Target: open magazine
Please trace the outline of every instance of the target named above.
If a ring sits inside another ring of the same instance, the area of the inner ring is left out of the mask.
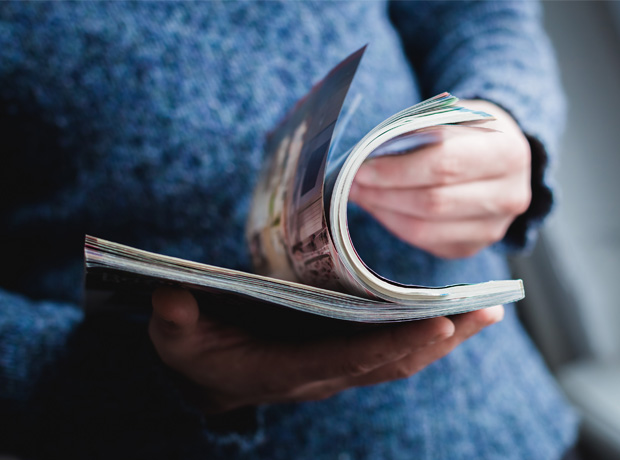
[[[255,269],[253,274],[198,263],[144,251],[90,236],[86,236],[85,251],[87,309],[101,309],[119,300],[119,293],[151,289],[158,284],[176,284],[221,298],[234,298],[236,304],[275,305],[317,315],[349,321],[378,323],[419,319],[460,313],[519,300],[525,296],[521,280],[502,280],[470,285],[457,285],[435,288],[405,285],[391,281],[373,272],[358,256],[349,236],[347,217],[348,195],[356,173],[364,161],[375,156],[404,154],[441,139],[433,126],[452,124],[465,124],[492,119],[488,114],[459,107],[457,97],[444,93],[397,113],[374,128],[350,150],[339,154],[333,149],[336,125],[350,85],[363,53],[363,48],[340,63],[301,100],[267,139],[265,168],[256,188],[247,225],[247,238]]]

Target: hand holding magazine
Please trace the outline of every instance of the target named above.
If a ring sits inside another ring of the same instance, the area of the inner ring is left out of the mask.
[[[378,323],[410,320],[461,313],[521,299],[524,294],[521,280],[492,281],[473,285],[458,285],[436,288],[405,285],[385,279],[368,268],[356,253],[348,233],[347,210],[348,196],[356,173],[365,160],[383,155],[400,155],[441,140],[435,126],[450,124],[467,124],[492,119],[488,114],[459,107],[457,98],[444,93],[397,113],[374,128],[350,150],[342,154],[335,153],[334,131],[348,90],[363,53],[362,48],[339,64],[303,98],[267,139],[265,169],[257,185],[247,225],[247,236],[256,275],[151,253],[87,235],[85,249],[87,309],[102,309],[117,301],[119,294],[134,290],[150,290],[157,284],[174,284],[240,301],[260,308],[260,304],[278,305],[317,315],[349,321]]]

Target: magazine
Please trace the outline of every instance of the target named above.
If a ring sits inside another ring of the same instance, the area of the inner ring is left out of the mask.
[[[102,309],[118,301],[120,292],[127,298],[127,292],[151,290],[158,284],[174,284],[222,298],[233,298],[235,304],[274,305],[325,317],[349,321],[375,323],[404,321],[456,314],[519,300],[524,296],[522,280],[497,280],[478,284],[431,287],[404,285],[385,278],[374,272],[360,259],[349,237],[347,215],[348,195],[356,173],[364,161],[378,156],[409,154],[420,147],[441,141],[436,126],[450,124],[468,125],[492,119],[491,115],[458,106],[458,99],[446,92],[395,114],[371,130],[352,149],[339,153],[335,147],[342,124],[337,125],[347,93],[364,52],[363,47],[340,63],[301,100],[266,140],[265,168],[256,186],[246,232],[255,272],[247,273],[152,253],[91,236],[86,236],[85,251],[87,309]]]

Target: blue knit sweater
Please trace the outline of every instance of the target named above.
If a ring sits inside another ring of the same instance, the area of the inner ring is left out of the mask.
[[[548,154],[555,151],[563,111],[552,55],[541,27],[539,6],[530,2],[400,2],[390,6],[382,2],[272,2],[141,3],[3,3],[0,9],[0,137],[2,145],[0,212],[0,452],[45,458],[453,459],[557,459],[574,442],[576,422],[510,308],[504,321],[483,331],[448,356],[407,380],[350,390],[321,402],[261,406],[246,419],[237,413],[235,429],[224,427],[224,420],[207,420],[187,402],[151,347],[143,318],[85,318],[80,310],[83,236],[88,233],[150,250],[239,269],[250,270],[243,232],[250,195],[262,161],[264,136],[303,94],[335,64],[365,43],[370,43],[352,90],[365,97],[342,142],[351,143],[388,115],[438,92],[450,91],[462,98],[487,98],[511,112],[531,140],[534,153],[532,208],[512,226],[505,241],[467,260],[441,260],[398,241],[362,211],[352,209],[351,234],[364,260],[379,273],[404,282],[437,285],[510,277],[505,263],[505,249],[526,247],[552,202],[546,174]]]

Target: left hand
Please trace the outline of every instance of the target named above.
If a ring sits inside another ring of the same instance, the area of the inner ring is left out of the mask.
[[[207,414],[216,414],[243,407],[271,403],[298,402],[323,399],[349,388],[370,385],[409,377],[450,352],[470,337],[503,318],[504,310],[502,305],[453,316],[392,324],[348,334],[338,334],[307,339],[280,340],[254,334],[232,324],[219,321],[200,311],[196,299],[190,291],[169,287],[159,287],[153,294],[153,313],[149,326],[149,333],[155,348],[163,362],[193,383],[179,387]]]
[[[459,130],[459,136],[448,135],[440,142],[420,149],[410,154],[380,157],[365,162],[358,172],[349,197],[373,216],[395,235],[405,241],[440,257],[447,258],[467,257],[502,239],[515,218],[527,210],[531,200],[530,174],[531,154],[529,143],[513,118],[500,108],[486,100],[460,101],[460,105],[492,114],[496,119],[478,127],[439,126],[439,131],[448,134]]]

